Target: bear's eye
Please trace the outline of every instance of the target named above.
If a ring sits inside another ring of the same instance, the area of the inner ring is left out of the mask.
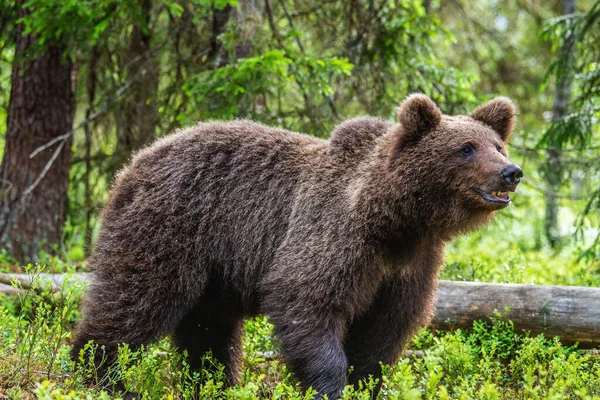
[[[474,151],[474,149],[472,145],[465,145],[461,148],[460,153],[461,155],[466,157],[472,155],[472,154]]]
[[[497,144],[496,149],[498,152],[502,152],[502,148],[499,144],[498,146]]]

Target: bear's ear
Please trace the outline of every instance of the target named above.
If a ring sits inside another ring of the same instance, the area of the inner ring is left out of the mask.
[[[412,94],[403,101],[397,110],[397,117],[404,130],[404,137],[402,143],[406,144],[418,141],[427,134],[434,130],[440,124],[442,117],[442,112],[434,102],[430,98],[423,94]]]
[[[515,125],[517,112],[515,107],[511,100],[505,97],[498,97],[480,106],[473,111],[471,115],[472,118],[489,126],[498,133],[503,141],[507,142],[511,135]]]

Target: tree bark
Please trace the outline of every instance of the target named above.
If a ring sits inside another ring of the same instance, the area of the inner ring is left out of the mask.
[[[236,21],[236,34],[239,38],[235,50],[235,60],[230,60],[231,63],[238,59],[247,57],[250,55],[252,48],[252,40],[262,23],[262,0],[243,0],[239,2],[238,7],[232,11],[233,14]]]
[[[92,127],[93,123],[91,122],[83,127],[85,135],[84,148],[84,152],[85,172],[83,177],[84,189],[84,202],[83,206],[85,215],[85,224],[84,229],[85,247],[86,255],[89,255],[89,251],[92,247],[92,214],[96,211],[95,204],[92,198],[92,185],[91,181],[92,165],[92,140],[93,142]],[[88,106],[85,115],[85,119],[89,120],[94,110],[96,94],[97,78],[97,66],[100,56],[98,49],[95,45],[91,50],[90,60],[87,73],[87,84]]]
[[[29,157],[34,150],[54,138],[71,130],[73,125],[75,102],[73,83],[74,70],[72,62],[64,56],[64,49],[58,44],[50,44],[40,56],[33,51],[36,40],[32,35],[23,33],[23,23],[16,26],[16,53],[12,68],[12,83],[7,122],[6,143],[0,173],[0,245],[22,263],[34,262],[40,250],[52,251],[52,246],[60,241],[65,220],[68,182],[71,157],[71,138],[56,144],[33,157]],[[23,7],[24,0],[17,2],[18,18],[25,18],[30,11]],[[55,159],[43,175],[47,164],[54,155]]]
[[[559,202],[556,193],[558,193],[562,174],[562,167],[557,143],[550,143],[548,150],[548,159],[545,168],[545,177],[549,189],[545,196],[546,200],[545,223],[545,235],[551,248],[556,248],[559,243],[558,212]],[[559,77],[555,94],[553,108],[553,122],[559,121],[566,115],[571,93],[572,71],[568,70]],[[574,36],[569,32],[562,46],[560,51],[569,59],[573,57],[574,47]],[[563,11],[563,15],[574,14],[576,4],[575,0],[562,0]]]
[[[227,23],[228,23],[231,16],[231,12],[232,8],[230,4],[227,4],[224,8],[220,9],[216,8],[213,4],[212,31],[210,41],[210,50],[208,57],[213,60],[215,67],[221,67],[227,64],[227,55],[218,37],[225,32]]]
[[[222,67],[230,63],[234,63],[238,59],[247,57],[251,54],[252,47],[251,40],[262,23],[262,9],[263,5],[261,0],[240,0],[237,9],[228,4],[224,8],[220,9],[213,7],[212,32],[210,42],[210,47],[209,58],[213,59],[215,67]],[[236,46],[232,54],[228,54],[218,37],[225,32],[230,21],[235,21]]]

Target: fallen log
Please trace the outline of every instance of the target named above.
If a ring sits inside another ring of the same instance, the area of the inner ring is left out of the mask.
[[[0,283],[0,293],[7,294],[16,294],[25,293],[25,290],[20,289],[4,283]]]
[[[476,320],[488,320],[495,310],[502,311],[507,307],[511,308],[507,318],[513,321],[516,332],[523,333],[529,331],[535,335],[542,333],[548,338],[559,336],[563,344],[569,345],[578,342],[580,348],[591,348],[600,346],[600,288],[595,288],[572,286],[553,286],[467,282],[441,281],[437,296],[436,313],[431,325],[432,329],[449,330],[458,328],[470,329]]]
[[[16,293],[21,293],[28,290],[39,290],[60,291],[63,285],[65,280],[70,280],[74,282],[87,282],[91,278],[91,274],[87,273],[59,274],[43,273],[24,274],[8,273],[0,273],[0,293],[5,293],[9,294]]]
[[[559,336],[562,343],[569,345],[578,342],[580,348],[600,347],[600,288],[569,286],[553,286],[445,281],[440,281],[437,299],[435,315],[430,327],[437,330],[471,329],[474,321],[481,320],[488,321],[496,310],[503,312],[507,306],[510,310],[507,318],[513,321],[516,333],[530,332],[535,335],[542,333],[548,338]],[[54,291],[59,291],[66,280],[85,282],[91,280],[91,275],[87,273],[65,274],[37,274],[38,278],[33,279],[31,274],[0,274],[0,285],[9,283],[14,280],[18,281],[22,289],[31,289],[36,286],[42,288],[52,287]],[[0,287],[0,293],[6,292],[15,293],[15,288],[5,285]]]

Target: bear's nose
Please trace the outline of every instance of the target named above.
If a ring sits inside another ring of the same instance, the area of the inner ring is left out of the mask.
[[[502,176],[505,182],[510,185],[514,185],[518,184],[523,176],[523,172],[521,168],[516,165],[513,164],[504,169],[501,173]]]

